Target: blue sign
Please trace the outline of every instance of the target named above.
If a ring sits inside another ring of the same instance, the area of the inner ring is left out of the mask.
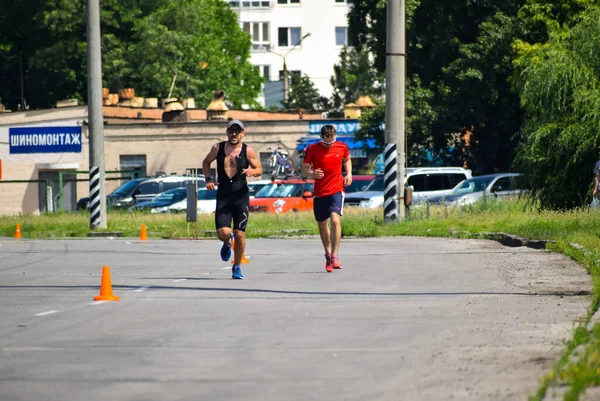
[[[31,127],[9,128],[9,154],[15,154],[48,153],[80,153],[82,150],[82,135],[80,126],[69,126],[65,127]]]
[[[309,134],[314,135],[320,135],[321,129],[324,125],[333,125],[335,128],[338,135],[352,135],[359,129],[360,125],[358,120],[353,120],[350,119],[346,120],[332,120],[334,121],[323,120],[309,121]]]

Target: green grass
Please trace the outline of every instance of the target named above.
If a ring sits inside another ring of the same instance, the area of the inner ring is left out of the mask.
[[[403,221],[384,224],[382,210],[348,209],[342,220],[343,237],[412,236],[479,238],[481,233],[500,232],[513,234],[530,239],[540,239],[554,241],[547,248],[571,258],[585,267],[592,277],[593,291],[588,318],[574,329],[572,338],[566,343],[566,352],[547,375],[542,378],[539,390],[529,400],[540,401],[549,387],[553,385],[568,385],[564,400],[576,400],[587,387],[600,385],[600,324],[596,324],[589,333],[585,326],[598,307],[600,296],[600,212],[588,208],[566,211],[538,211],[532,206],[524,202],[497,202],[489,200],[472,206],[454,208],[442,206],[413,208]],[[89,214],[83,213],[61,213],[39,216],[0,216],[0,236],[13,237],[16,224],[20,224],[23,238],[67,238],[86,237],[89,232]],[[166,215],[134,214],[113,211],[108,213],[108,232],[121,232],[124,237],[139,237],[141,225],[145,223],[149,238],[186,238],[195,234],[196,223],[185,223],[185,215]],[[269,214],[252,214],[247,229],[248,238],[275,236],[318,235],[318,230],[311,212],[277,216]],[[208,237],[214,234],[214,215],[199,215],[197,227],[199,237]],[[579,353],[579,358],[568,358],[575,348]],[[573,242],[579,244],[582,248],[572,246]]]

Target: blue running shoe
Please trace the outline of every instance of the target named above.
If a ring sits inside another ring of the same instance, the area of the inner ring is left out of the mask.
[[[243,279],[243,277],[242,272],[240,267],[234,265],[232,269],[232,279]]]
[[[223,261],[228,261],[231,257],[232,254],[231,245],[234,239],[234,237],[233,233],[230,233],[230,243],[228,244],[224,243],[221,249],[220,254],[221,257]]]

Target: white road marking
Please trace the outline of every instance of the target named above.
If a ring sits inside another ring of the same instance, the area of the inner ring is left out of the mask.
[[[109,301],[95,301],[91,303],[88,304],[91,305],[95,305],[102,304],[107,302]]]
[[[147,289],[152,287],[149,285],[145,285],[143,286],[142,286],[134,290],[131,291],[135,292],[142,292]]]
[[[181,282],[181,281],[185,281],[188,279],[175,279],[177,280],[173,280],[172,283]]]
[[[48,311],[36,314],[35,316],[44,316],[56,313],[59,311],[56,310],[50,310],[52,311]]]

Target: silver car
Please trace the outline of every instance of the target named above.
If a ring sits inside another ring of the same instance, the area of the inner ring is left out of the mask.
[[[504,199],[510,197],[516,198],[523,192],[519,188],[517,177],[519,173],[500,173],[494,174],[479,176],[465,180],[459,184],[447,195],[434,198],[428,200],[429,203],[443,203],[453,205],[470,205],[487,197],[491,199]]]

